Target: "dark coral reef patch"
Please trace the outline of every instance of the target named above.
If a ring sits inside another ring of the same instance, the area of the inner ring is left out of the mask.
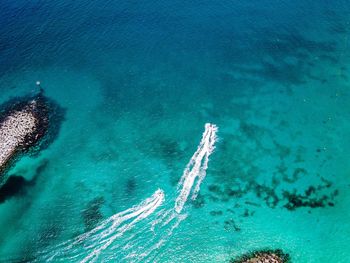
[[[94,228],[103,217],[103,216],[100,210],[105,201],[103,197],[96,197],[88,203],[87,208],[83,210],[82,215],[84,222],[86,232]]]

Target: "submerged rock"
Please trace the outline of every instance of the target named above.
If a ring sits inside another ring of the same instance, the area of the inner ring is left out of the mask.
[[[89,231],[96,227],[99,221],[103,219],[103,216],[100,210],[102,205],[106,202],[105,201],[103,197],[98,197],[89,202],[86,209],[82,211],[82,214],[85,226],[86,231]]]
[[[277,249],[279,250],[266,250],[258,251],[244,255],[237,259],[232,259],[231,258],[230,263],[291,263],[289,255],[284,253],[283,254],[282,250]]]

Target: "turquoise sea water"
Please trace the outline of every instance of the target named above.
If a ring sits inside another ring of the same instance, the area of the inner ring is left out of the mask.
[[[42,1],[2,0],[0,4],[0,104],[11,98],[35,93],[35,81],[40,80],[47,96],[53,99],[65,109],[65,119],[60,128],[58,139],[36,157],[24,157],[9,171],[9,176],[26,178],[9,190],[0,189],[0,262],[80,262],[108,239],[88,238],[86,242],[72,245],[76,237],[104,224],[108,218],[143,202],[159,188],[164,191],[165,200],[152,214],[134,224],[132,218],[122,223],[133,228],[114,238],[109,246],[100,250],[95,262],[228,262],[230,258],[258,249],[282,249],[291,256],[292,262],[347,262],[350,255],[350,193],[350,65],[350,4],[346,1],[193,1]],[[208,168],[196,200],[187,202],[181,215],[167,225],[150,230],[151,226],[173,207],[179,192],[177,186],[187,164],[196,150],[201,139],[205,123],[215,123],[219,128],[215,151],[210,155]],[[121,233],[121,227],[109,227],[115,234]]]

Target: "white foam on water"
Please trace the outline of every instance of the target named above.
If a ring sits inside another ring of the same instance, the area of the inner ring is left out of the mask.
[[[97,227],[86,233],[58,245],[45,261],[58,261],[61,256],[63,260],[78,261],[78,258],[82,259],[80,263],[95,262],[101,253],[108,248],[114,252],[106,257],[113,262],[117,258],[124,257],[124,261],[139,262],[152,262],[152,258],[173,234],[173,232],[188,215],[182,211],[192,191],[191,199],[195,200],[200,189],[201,182],[204,180],[208,166],[209,158],[214,149],[214,145],[217,139],[216,134],[218,129],[216,125],[207,123],[201,140],[196,151],[185,168],[182,176],[178,184],[178,194],[175,200],[175,204],[169,209],[163,209],[154,214],[154,212],[164,201],[164,192],[159,189],[151,196],[138,205],[116,214],[100,223]],[[137,230],[113,245],[114,241],[135,227],[137,225]],[[141,221],[144,221],[148,218],[145,224],[137,224]],[[148,217],[153,214],[149,219]]]
[[[197,150],[192,157],[186,167],[181,178],[178,186],[181,190],[175,202],[175,211],[180,214],[191,192],[194,183],[197,178],[197,182],[192,194],[192,199],[196,198],[200,189],[200,185],[205,177],[208,166],[209,157],[215,148],[214,145],[217,139],[216,134],[218,129],[216,125],[207,123],[205,126],[205,130]]]
[[[178,185],[178,191],[179,193],[175,201],[174,207],[168,210],[162,210],[157,214],[157,218],[151,222],[151,229],[154,234],[148,240],[147,246],[140,244],[136,241],[127,244],[126,248],[132,251],[124,258],[127,260],[132,260],[134,262],[152,262],[151,255],[157,251],[164,245],[168,239],[172,236],[173,232],[188,215],[183,213],[183,209],[192,191],[191,199],[195,200],[199,192],[201,183],[204,179],[206,175],[206,171],[208,167],[209,157],[215,148],[214,145],[217,139],[216,132],[217,134],[218,129],[216,125],[207,123],[205,126],[205,130],[196,151],[191,158],[184,171]],[[192,188],[195,183],[194,189]]]
[[[92,262],[96,261],[101,252],[108,248],[117,238],[122,236],[126,232],[130,230],[140,221],[148,217],[164,202],[164,194],[163,190],[159,189],[149,198],[148,198],[138,205],[116,214],[100,223],[100,225],[88,232],[80,235],[73,239],[62,243],[52,250],[53,252],[46,256],[45,261],[55,261],[62,260],[57,257],[64,257],[64,259],[74,259],[79,257],[81,258],[88,250],[88,254],[79,262]],[[83,252],[80,248],[83,247]]]
[[[114,227],[108,229],[108,233],[115,232],[117,233],[108,238],[104,244],[100,247],[95,249],[87,256],[80,263],[84,263],[89,261],[94,262],[97,258],[100,253],[111,245],[115,239],[123,235],[127,231],[128,231],[134,227],[136,223],[146,218],[154,212],[162,203],[164,199],[164,195],[163,191],[159,190],[154,194],[154,200],[148,204],[142,206],[137,210],[133,213],[126,216],[124,221],[137,216],[130,223],[126,224],[120,228],[116,231]],[[121,225],[118,221],[117,226]],[[105,234],[101,237],[103,238],[106,236]]]

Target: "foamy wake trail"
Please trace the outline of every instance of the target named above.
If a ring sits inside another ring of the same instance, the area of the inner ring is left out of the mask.
[[[178,226],[187,216],[187,214],[182,213],[184,207],[192,190],[192,200],[195,200],[199,192],[201,183],[204,179],[206,175],[206,171],[208,167],[209,157],[215,148],[214,146],[217,139],[216,134],[218,130],[217,126],[212,124],[207,123],[199,145],[196,151],[191,158],[184,171],[178,185],[178,191],[179,193],[175,201],[174,207],[168,210],[162,210],[157,215],[157,219],[151,222],[151,228],[153,235],[147,238],[147,246],[142,241],[138,242],[137,239],[129,242],[126,247],[129,252],[125,259],[133,259],[132,262],[153,262],[152,258],[166,242],[168,238],[172,237],[173,232]]]
[[[69,260],[75,262],[79,260],[81,263],[90,262],[95,262],[100,254],[112,244],[116,239],[120,237],[126,232],[134,228],[137,223],[151,215],[164,201],[164,193],[160,188],[149,198],[148,198],[138,205],[116,214],[100,223],[100,225],[88,232],[80,235],[72,240],[69,240],[59,245],[53,249],[53,253],[50,253],[44,256],[44,260],[47,262],[51,261],[55,262]]]
[[[96,261],[101,253],[105,250],[104,260],[114,262],[119,261],[123,257],[123,261],[138,262],[152,262],[159,250],[173,234],[173,232],[178,226],[187,216],[183,209],[191,193],[193,201],[197,197],[201,183],[205,177],[208,166],[209,158],[214,149],[214,145],[217,139],[216,134],[218,129],[216,125],[207,123],[201,140],[196,151],[191,158],[185,169],[179,182],[177,191],[178,195],[169,205],[171,208],[167,209],[163,209],[155,213],[155,210],[164,202],[164,191],[158,190],[149,198],[145,200],[140,204],[124,211],[116,214],[105,220],[98,226],[92,230],[77,237],[60,244],[54,248],[44,257],[45,261],[78,262],[84,263]],[[107,247],[110,252],[106,253]],[[119,242],[114,242],[117,238]],[[143,223],[138,224],[141,220]]]
[[[218,129],[216,125],[211,124],[207,123],[205,126],[205,130],[202,136],[202,138],[196,152],[194,154],[187,165],[180,180],[178,188],[181,189],[180,193],[177,198],[175,202],[175,210],[177,213],[181,212],[189,196],[196,178],[197,182],[192,194],[193,201],[197,196],[200,189],[200,185],[205,177],[208,166],[209,157],[215,148],[214,145],[217,139],[216,133]]]

